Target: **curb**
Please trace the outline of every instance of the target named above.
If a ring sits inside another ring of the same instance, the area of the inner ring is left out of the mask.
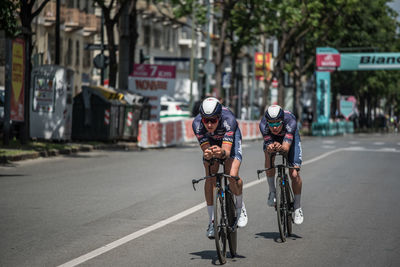
[[[135,151],[139,151],[140,149],[136,143],[121,142],[121,143],[110,144],[92,145],[81,145],[77,148],[69,148],[63,149],[57,150],[59,149],[53,149],[36,152],[35,151],[31,152],[23,153],[18,155],[6,156],[0,156],[0,163],[5,163],[25,160],[32,159],[52,157],[63,155],[68,155],[75,154],[81,152],[90,152],[96,150],[114,150]]]

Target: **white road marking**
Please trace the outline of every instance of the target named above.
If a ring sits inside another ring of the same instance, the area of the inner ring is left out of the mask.
[[[337,147],[330,145],[329,145],[323,145],[322,148],[327,149],[333,149]]]
[[[325,140],[321,143],[326,144],[333,144],[337,142],[333,140],[332,140]]]
[[[384,142],[375,142],[372,144],[377,145],[384,145]]]
[[[76,266],[96,257],[101,255],[118,247],[142,236],[146,234],[156,230],[196,212],[201,209],[206,207],[206,201],[179,213],[173,216],[142,229],[128,235],[110,243],[72,260],[58,266],[59,267],[72,267]],[[303,166],[314,162],[320,160],[333,154],[342,151],[363,151],[386,152],[393,152],[400,153],[400,150],[374,149],[366,149],[362,147],[349,147],[347,148],[340,148],[324,153],[319,156],[309,160],[303,162]],[[261,179],[257,180],[244,184],[244,188],[248,188],[261,183],[265,181],[266,177]]]
[[[349,144],[354,145],[361,143],[358,141],[349,141]]]

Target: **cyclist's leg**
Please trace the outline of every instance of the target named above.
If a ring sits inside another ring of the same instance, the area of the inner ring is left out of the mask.
[[[225,161],[225,173],[226,173],[232,176],[239,176],[239,171],[241,163],[241,161],[235,158],[230,158]],[[233,178],[229,178],[229,187],[232,193],[236,196],[242,195],[243,187],[243,182],[241,178],[237,181]]]
[[[302,184],[302,180],[300,176],[300,169],[302,161],[302,153],[300,137],[297,130],[295,134],[293,143],[289,152],[289,162],[291,166],[296,167],[296,169],[289,169],[289,175],[292,181],[292,185],[294,196],[294,222],[297,224],[301,224],[303,221],[303,212],[301,208],[301,200]]]
[[[241,133],[239,127],[235,132],[235,137],[230,152],[230,158],[228,158],[225,162],[225,168],[224,172],[232,176],[239,176],[239,171],[242,159],[242,150],[241,137]],[[236,182],[236,180],[230,177],[229,182],[229,186],[234,195],[237,196],[241,197],[242,193],[243,184],[242,179],[241,179]],[[241,203],[237,203],[237,207],[238,209],[238,204],[241,208]]]
[[[213,195],[213,189],[215,186],[216,182],[216,178],[210,178],[205,180],[204,189],[205,199],[207,203],[207,212],[209,216],[208,226],[207,229],[206,234],[208,238],[214,238],[214,231],[213,224],[214,216]],[[203,163],[205,168],[206,176],[210,175],[209,174],[209,162],[203,160]],[[219,164],[215,164],[211,166],[211,172],[215,174],[218,170]]]
[[[302,180],[300,176],[300,169],[302,162],[302,155],[301,142],[300,137],[298,131],[295,132],[295,133],[293,142],[289,151],[288,159],[289,163],[289,165],[298,168],[296,169],[290,169],[289,171],[289,175],[292,181],[293,192],[295,196],[301,194],[302,188]],[[295,209],[297,205],[299,208],[300,206],[300,202],[298,199],[297,204],[295,200]]]

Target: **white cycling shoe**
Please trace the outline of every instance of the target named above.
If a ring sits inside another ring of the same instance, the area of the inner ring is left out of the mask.
[[[294,215],[294,223],[298,225],[303,223],[304,218],[302,208],[299,208],[295,210]]]
[[[247,211],[246,211],[244,203],[243,202],[242,208],[240,210],[240,215],[237,222],[237,226],[240,228],[242,228],[246,226],[248,222]]]
[[[211,222],[208,226],[206,233],[206,235],[209,239],[213,239],[215,238],[214,227],[213,222]]]
[[[268,198],[267,202],[268,206],[273,207],[275,206],[276,198],[276,192],[271,191],[268,196]]]

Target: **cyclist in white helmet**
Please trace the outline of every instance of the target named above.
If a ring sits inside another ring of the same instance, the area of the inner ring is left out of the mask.
[[[195,118],[192,125],[195,134],[198,140],[203,153],[203,162],[206,174],[208,177],[209,165],[209,160],[214,157],[215,158],[225,159],[225,173],[234,176],[239,176],[239,170],[242,158],[241,139],[241,133],[234,115],[229,109],[225,107],[214,97],[208,97],[202,103],[200,107],[200,112]],[[248,219],[242,195],[243,187],[242,178],[236,182],[233,178],[229,178],[229,183],[230,189],[235,196],[236,200],[236,204],[237,214],[240,214],[237,224],[239,228],[246,226]],[[204,188],[205,192],[205,197],[207,204],[207,209],[209,216],[209,221],[207,231],[207,235],[210,239],[214,238],[213,217],[214,219],[213,198],[213,188],[216,182],[215,179],[206,179]],[[218,164],[211,165],[211,172],[215,174],[218,170]]]
[[[265,158],[265,168],[269,168],[271,163],[270,158],[271,153],[281,151],[286,153],[288,157],[288,161],[289,165],[297,169],[289,169],[289,175],[292,181],[292,184],[294,196],[294,224],[301,224],[304,219],[303,213],[300,202],[301,198],[302,184],[302,180],[299,173],[302,161],[302,153],[300,137],[295,116],[288,111],[284,111],[279,105],[271,105],[266,111],[264,116],[261,121],[259,127],[264,139],[263,147]],[[267,179],[269,188],[268,205],[272,207],[275,205],[276,198],[275,179],[275,169],[267,170]]]

